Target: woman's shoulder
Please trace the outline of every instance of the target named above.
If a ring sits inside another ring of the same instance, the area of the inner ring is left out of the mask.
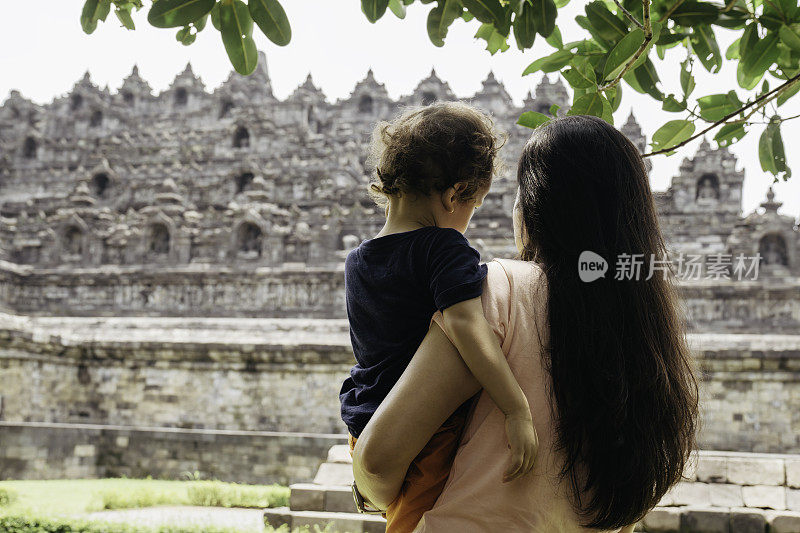
[[[541,320],[546,307],[547,289],[546,277],[540,265],[534,262],[511,259],[496,258],[488,263],[487,286],[490,293],[490,300],[497,305],[508,309],[508,323],[514,323],[520,320],[527,322]]]
[[[523,286],[527,284],[546,280],[544,273],[540,265],[532,261],[526,261],[514,259],[496,258],[487,263],[490,270],[494,270],[496,278],[503,274],[507,279],[512,290],[518,286]]]

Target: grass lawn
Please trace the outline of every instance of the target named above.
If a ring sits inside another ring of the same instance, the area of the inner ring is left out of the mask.
[[[88,512],[110,509],[145,507],[155,505],[212,505],[230,507],[262,507],[287,505],[289,488],[273,485],[246,485],[216,481],[180,481],[149,479],[105,478],[101,479],[56,480],[10,480],[0,481],[0,490],[6,488],[16,492],[17,499],[0,508],[0,515],[73,516]]]

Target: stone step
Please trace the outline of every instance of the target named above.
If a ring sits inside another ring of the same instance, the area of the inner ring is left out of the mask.
[[[341,462],[327,462],[321,464],[313,481],[314,484],[321,485],[337,485],[350,487],[354,479],[352,469],[352,464]]]
[[[326,462],[331,463],[343,463],[352,464],[352,458],[349,451],[349,445],[333,445],[329,450]]]
[[[344,512],[353,513],[357,512],[351,488],[347,486],[335,485],[319,485],[311,483],[300,483],[290,485],[290,511],[313,511]]]
[[[265,509],[264,520],[265,525],[277,528],[286,525],[291,529],[306,526],[313,530],[314,526],[318,526],[322,530],[330,526],[330,533],[385,533],[385,520],[379,515],[371,515],[355,513],[317,511],[293,511],[286,507],[281,508]]]

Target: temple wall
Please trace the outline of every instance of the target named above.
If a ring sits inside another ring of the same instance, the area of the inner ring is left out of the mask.
[[[2,422],[80,423],[215,430],[293,432],[342,435],[347,432],[339,417],[338,391],[353,362],[344,320],[329,320],[183,319],[69,319],[13,317],[6,314],[0,332],[0,389],[2,396]],[[800,404],[800,352],[796,335],[704,334],[689,335],[702,375],[702,409],[701,448],[753,452],[800,453],[800,413],[793,406]]]
[[[107,266],[97,269],[84,269],[78,272],[27,268],[9,263],[0,263],[0,307],[19,314],[62,316],[144,316],[345,318],[343,264],[333,268],[274,268],[211,270],[185,268],[135,271]],[[800,331],[800,280],[792,278],[781,281],[684,281],[679,287],[692,331],[707,332],[796,333]]]

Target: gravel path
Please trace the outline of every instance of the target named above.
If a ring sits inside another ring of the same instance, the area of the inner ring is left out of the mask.
[[[84,516],[89,519],[133,523],[143,526],[156,526],[166,524],[194,524],[218,527],[233,527],[243,532],[264,532],[263,520],[264,512],[260,509],[231,508],[196,506],[155,506],[146,508],[122,510],[114,510],[89,513]]]

